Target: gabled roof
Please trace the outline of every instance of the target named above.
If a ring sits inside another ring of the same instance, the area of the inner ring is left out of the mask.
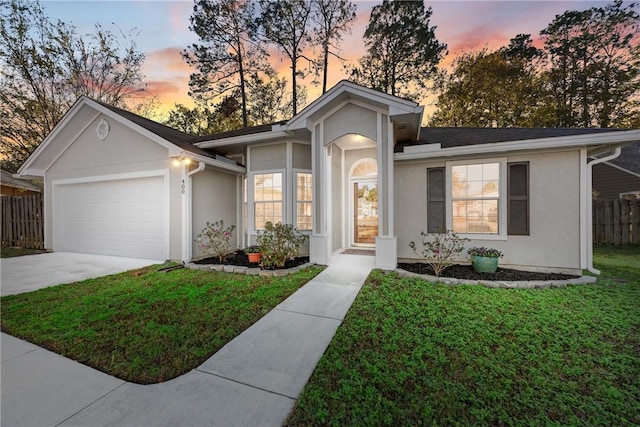
[[[71,133],[78,135],[93,120],[100,114],[106,115],[168,149],[171,157],[181,155],[186,152],[191,153],[195,160],[204,162],[211,165],[236,172],[244,172],[244,167],[233,160],[211,151],[202,149],[195,146],[191,143],[196,137],[179,131],[117,107],[82,96],[74,104],[50,133],[20,168],[17,175],[39,177],[44,176],[45,172],[76,138]],[[74,131],[66,130],[75,117],[79,117],[80,123]],[[65,137],[60,140],[56,141],[57,136],[66,133]]]
[[[403,135],[408,139],[416,139],[417,137],[423,111],[423,107],[415,102],[372,89],[346,80],[342,80],[306,107],[294,117],[287,121],[264,125],[213,135],[198,137],[193,143],[202,148],[209,148],[268,141],[285,137],[292,137],[303,135],[311,130],[311,124],[348,102],[361,103],[386,112],[393,118],[396,132]]]
[[[188,134],[138,115],[123,109],[102,102],[93,100],[97,103],[143,128],[189,152],[196,154],[213,158],[219,158],[223,157],[209,150],[205,150],[195,146],[193,144],[199,137]]]

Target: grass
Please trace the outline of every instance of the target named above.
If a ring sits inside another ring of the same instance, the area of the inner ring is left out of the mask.
[[[198,366],[229,341],[246,329],[319,272],[320,268],[310,268],[289,276],[281,277],[261,277],[182,269],[164,273],[157,271],[162,265],[62,286],[52,287],[29,293],[4,297],[0,300],[2,331],[26,340],[125,380],[144,384],[161,382],[183,374]]]
[[[480,286],[449,286],[400,277],[394,273],[372,272],[289,417],[287,425],[640,425],[640,246],[622,248],[596,248],[596,267],[603,271],[597,284],[538,290],[492,289]]]
[[[2,246],[0,249],[0,258],[6,258],[23,256],[27,255],[38,254],[46,252],[45,250],[31,249],[22,248],[16,247],[10,247]]]

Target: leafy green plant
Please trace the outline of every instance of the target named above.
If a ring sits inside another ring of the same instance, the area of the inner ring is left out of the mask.
[[[223,262],[225,256],[230,252],[231,242],[231,238],[236,226],[232,225],[227,227],[224,226],[224,221],[220,220],[213,223],[207,222],[201,233],[197,236],[196,241],[199,245],[200,249],[206,254],[210,254],[216,256],[220,262]]]
[[[421,241],[419,246],[413,241],[409,242],[409,247],[421,258],[429,265],[433,268],[434,272],[437,277],[448,267],[455,263],[455,258],[461,253],[464,248],[464,242],[470,240],[468,239],[459,237],[456,233],[447,229],[444,233],[438,233],[431,235],[424,232],[420,232]]]
[[[486,257],[493,258],[500,258],[504,255],[498,250],[493,248],[477,247],[473,247],[468,250],[467,253],[472,256]]]
[[[250,246],[244,249],[244,252],[247,253],[260,253],[260,249],[258,246],[254,245],[255,246]]]
[[[271,222],[265,223],[265,230],[260,232],[257,240],[259,251],[262,255],[261,267],[269,269],[272,268],[284,267],[287,260],[295,258],[299,254],[299,250],[305,241],[307,236],[298,232],[297,228],[290,224],[283,224],[279,222],[275,225]]]

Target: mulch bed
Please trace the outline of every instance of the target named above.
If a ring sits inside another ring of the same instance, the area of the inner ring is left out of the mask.
[[[252,267],[259,267],[259,263],[249,263],[247,254],[242,250],[237,250],[227,255],[222,263],[221,263],[217,257],[210,257],[194,261],[195,264],[205,265],[210,264],[217,264],[241,266]],[[267,270],[286,269],[293,268],[309,262],[309,256],[300,256],[285,262],[285,266],[280,268],[266,268]]]
[[[441,277],[471,280],[511,281],[537,281],[560,280],[574,279],[581,276],[551,273],[532,272],[501,268],[499,267],[495,273],[479,273],[475,271],[471,265],[461,265],[457,264],[448,267],[441,273]],[[422,274],[435,275],[433,269],[429,265],[422,263],[399,263],[397,267],[413,273]]]

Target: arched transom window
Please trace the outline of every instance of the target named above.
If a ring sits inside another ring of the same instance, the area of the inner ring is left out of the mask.
[[[371,159],[365,159],[356,164],[352,171],[351,178],[372,178],[377,177],[378,173],[378,169],[377,162]]]

